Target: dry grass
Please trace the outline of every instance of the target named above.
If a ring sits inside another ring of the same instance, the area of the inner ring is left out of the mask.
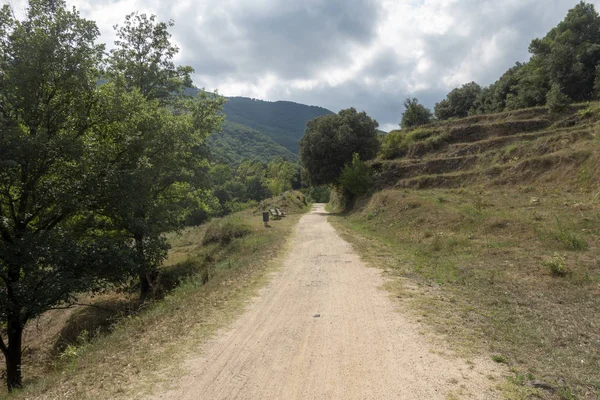
[[[370,262],[387,270],[394,278],[387,288],[414,312],[415,318],[422,320],[465,352],[485,352],[499,362],[507,363],[514,373],[505,391],[507,398],[574,398],[597,399],[600,393],[600,204],[597,193],[528,186],[512,188],[407,191],[394,190],[380,192],[358,204],[353,213],[329,218]],[[536,381],[546,382],[554,391],[530,387]],[[557,264],[558,274],[548,265]]]
[[[46,362],[36,366],[28,363],[24,366],[26,389],[7,398],[54,399],[142,398],[160,384],[166,384],[179,372],[179,365],[187,352],[196,349],[220,328],[226,325],[241,313],[248,301],[266,281],[269,273],[278,266],[278,257],[284,253],[288,239],[301,214],[293,214],[282,220],[271,223],[269,229],[264,227],[260,216],[248,210],[236,215],[250,231],[247,235],[202,246],[206,227],[190,228],[179,234],[171,234],[169,239],[173,247],[161,276],[165,287],[170,285],[174,289],[166,294],[162,300],[148,304],[144,310],[127,316],[127,309],[121,311],[120,318],[109,319],[96,314],[96,319],[110,321],[110,328],[92,335],[80,326],[78,332],[71,332],[69,340],[59,350],[46,354]],[[58,334],[67,330],[69,323],[78,320],[74,317],[82,313],[90,313],[89,309],[54,312],[45,316],[48,327],[52,329],[46,342],[38,344],[43,347],[56,340]],[[107,296],[122,300],[121,296],[116,293]]]

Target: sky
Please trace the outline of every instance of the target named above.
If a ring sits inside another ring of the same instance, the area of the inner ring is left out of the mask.
[[[176,62],[194,67],[193,81],[197,87],[218,91],[225,96],[243,96],[273,101],[284,100],[325,107],[335,112],[352,106],[376,119],[385,131],[397,128],[403,111],[403,101],[410,96],[431,108],[455,87],[473,81],[485,86],[492,83],[515,62],[529,60],[528,45],[533,38],[542,37],[562,20],[578,0],[177,0],[67,0],[68,6],[76,6],[83,17],[97,21],[102,40],[110,46],[115,39],[113,26],[122,22],[126,14],[135,11],[157,15],[160,20],[173,20],[172,39],[180,48]],[[16,11],[25,7],[23,0],[10,0]],[[600,0],[590,0],[599,10]]]

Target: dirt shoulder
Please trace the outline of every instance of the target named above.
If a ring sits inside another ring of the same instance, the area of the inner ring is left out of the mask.
[[[423,336],[419,325],[399,313],[387,292],[380,288],[385,282],[379,270],[367,267],[348,243],[341,238],[327,220],[323,205],[316,205],[311,213],[300,219],[292,245],[283,267],[260,294],[242,317],[186,361],[185,374],[153,398],[160,399],[398,399],[496,398],[493,381],[502,373],[498,366],[487,360],[467,360],[445,355],[448,350]]]

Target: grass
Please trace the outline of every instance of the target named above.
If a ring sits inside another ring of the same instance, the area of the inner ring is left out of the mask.
[[[5,398],[18,399],[22,398],[53,399],[144,398],[159,385],[168,385],[171,378],[181,373],[181,363],[189,352],[195,351],[220,328],[224,327],[242,312],[249,299],[267,282],[268,275],[277,268],[293,228],[302,214],[290,214],[282,220],[270,223],[270,228],[264,228],[261,214],[248,210],[204,226],[186,229],[182,233],[168,235],[172,248],[160,278],[173,283],[174,289],[164,295],[162,300],[150,303],[140,313],[123,313],[107,333],[92,336],[84,329],[50,361],[37,366],[29,364],[25,365],[25,389]],[[207,236],[215,239],[206,240]]]
[[[512,188],[433,189],[420,191],[385,190],[359,202],[352,213],[333,215],[329,219],[368,261],[389,271],[393,279],[387,287],[411,313],[466,354],[489,354],[495,361],[508,364],[514,375],[505,388],[506,398],[523,399],[533,395],[552,399],[599,398],[598,373],[600,369],[600,249],[600,203],[593,193],[527,186],[527,190]],[[553,392],[527,386],[533,380],[542,380],[557,389]],[[540,200],[532,203],[534,197]]]

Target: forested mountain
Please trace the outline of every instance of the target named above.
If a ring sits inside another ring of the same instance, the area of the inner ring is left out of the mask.
[[[272,139],[277,143],[297,154],[299,150],[299,141],[305,131],[307,122],[317,117],[334,113],[324,108],[284,101],[271,102],[241,97],[230,97],[223,110],[228,121],[244,125],[257,130]]]
[[[293,162],[297,161],[298,155],[278,144],[268,137],[258,131],[241,124],[225,121],[221,132],[215,133],[209,137],[208,141],[212,156],[214,161],[219,163],[234,164],[238,164],[245,160],[256,160],[267,163],[276,157],[280,157]]]
[[[286,101],[279,101],[273,102],[243,97],[228,97],[222,112],[226,115],[226,121],[246,126],[270,138],[276,143],[296,154],[299,152],[299,141],[304,134],[307,122],[319,116],[334,114],[333,112],[322,107],[312,106]],[[195,88],[187,88],[186,93],[195,97],[199,90]]]

